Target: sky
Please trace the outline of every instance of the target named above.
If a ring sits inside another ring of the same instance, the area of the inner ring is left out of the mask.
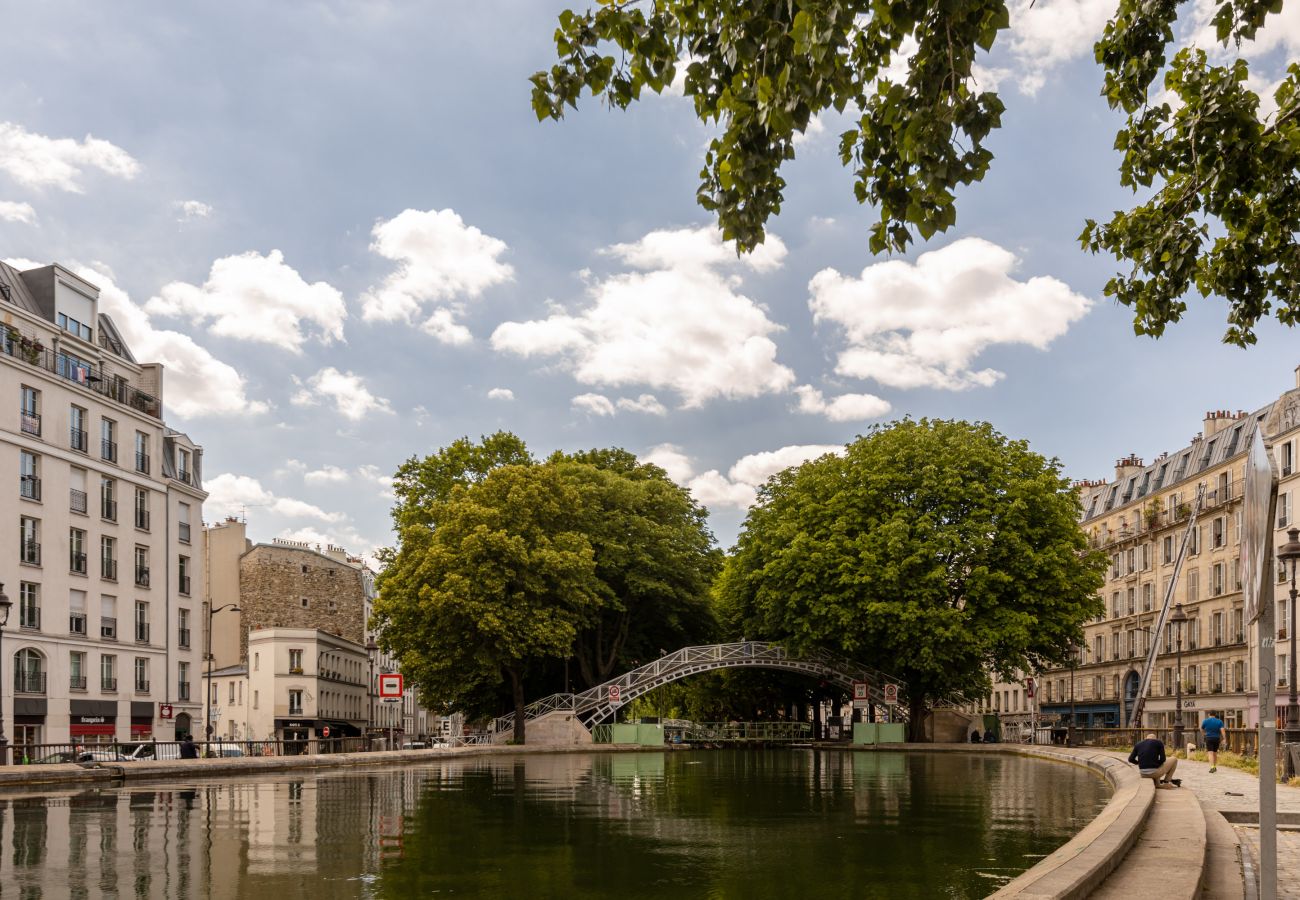
[[[564,0],[481,0],[471,3],[335,0],[273,3],[44,2],[9,8],[0,95],[0,258],[41,265],[56,261],[89,277],[139,360],[164,362],[166,421],[204,446],[205,520],[246,515],[250,536],[339,544],[359,554],[390,545],[391,476],[403,460],[504,428],[521,435],[535,454],[618,445],[660,465],[707,507],[720,546],[732,545],[757,488],[769,475],[903,416],[982,419],[1060,463],[1070,478],[1112,477],[1115,460],[1132,452],[1147,459],[1190,442],[1207,410],[1260,407],[1294,384],[1300,335],[1269,321],[1249,351],[1223,345],[1224,303],[1191,297],[1189,313],[1160,340],[1134,336],[1131,313],[1101,295],[1117,264],[1079,249],[1082,224],[1136,202],[1118,183],[1114,135],[1120,120],[1104,104],[1091,48],[1115,4],[1090,0],[1012,0],[1012,27],[980,63],[981,86],[998,90],[1007,107],[988,178],[959,192],[957,226],[897,257],[872,257],[866,240],[875,212],[856,203],[836,146],[842,123],[833,114],[814,121],[786,169],[786,201],[761,250],[739,259],[694,199],[704,149],[712,134],[677,90],[618,112],[587,99],[562,122],[536,122],[527,76],[555,61],[552,34]],[[1300,4],[1288,4],[1247,51],[1262,89],[1300,52]],[[1180,36],[1213,50],[1201,29],[1214,4],[1196,0]]]

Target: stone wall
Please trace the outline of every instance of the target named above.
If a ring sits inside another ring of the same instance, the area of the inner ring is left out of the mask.
[[[240,598],[241,612],[240,659],[247,661],[249,629],[277,627],[317,628],[362,645],[366,643],[364,590],[360,570],[309,549],[285,544],[257,544],[240,558]]]

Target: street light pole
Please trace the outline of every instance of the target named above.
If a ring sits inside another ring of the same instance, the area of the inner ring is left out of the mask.
[[[1292,528],[1287,531],[1288,541],[1275,551],[1277,557],[1284,565],[1289,561],[1291,566],[1289,595],[1290,601],[1288,630],[1289,645],[1289,661],[1288,684],[1289,692],[1284,739],[1288,744],[1300,741],[1300,703],[1297,696],[1297,639],[1296,635],[1297,619],[1296,605],[1297,601],[1297,562],[1300,562],[1300,528]]]
[[[1175,752],[1183,747],[1183,709],[1182,694],[1183,672],[1181,660],[1183,628],[1188,618],[1181,603],[1177,603],[1173,612],[1169,618],[1169,623],[1176,626],[1175,633],[1176,664],[1175,697],[1176,706],[1173,729],[1173,740]]]
[[[3,628],[7,623],[12,603],[3,590],[3,583],[0,583],[0,641],[2,641]],[[8,765],[8,741],[5,735],[3,709],[0,704],[0,765]],[[0,685],[3,685],[3,663],[4,653],[0,647]],[[2,691],[0,691],[0,697],[2,697]]]
[[[212,667],[214,655],[212,651],[213,635],[212,636],[213,618],[216,613],[227,610],[239,612],[239,607],[232,602],[216,608],[209,607],[207,618],[207,676],[205,688],[205,700],[204,709],[205,729],[204,733],[205,741],[210,742],[212,737],[213,729],[211,718],[211,701],[213,689],[212,676]]]
[[[367,693],[369,706],[368,721],[367,748],[369,747],[375,728],[374,671],[376,654],[379,648],[376,642],[371,638],[365,646],[368,655],[369,667],[369,679],[367,685]]]

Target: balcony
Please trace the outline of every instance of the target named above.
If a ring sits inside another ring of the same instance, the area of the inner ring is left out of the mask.
[[[37,413],[32,413],[20,410],[20,429],[24,433],[39,437],[41,434],[41,416]]]
[[[102,498],[101,503],[101,517],[106,520],[115,522],[117,519],[117,501],[106,498]]]
[[[101,692],[117,692],[117,679],[113,677],[101,677]]]
[[[135,528],[146,532],[150,530],[150,513],[148,509],[137,507],[135,511]]]
[[[191,541],[191,527],[189,522],[182,522],[178,524],[178,536],[180,541],[189,544]]]
[[[70,489],[70,511],[75,513],[86,514],[88,507],[88,500],[86,492],[78,489]]]
[[[21,542],[20,547],[20,562],[29,565],[37,566],[41,565],[41,544],[33,540],[26,540]]]
[[[177,699],[181,701],[189,701],[191,698],[190,692],[191,686],[189,682],[180,682],[178,685]]]
[[[303,708],[301,705],[295,706],[290,703],[288,710],[288,715],[291,717],[303,715]]]
[[[291,666],[289,669],[289,674],[296,675],[300,675],[304,674],[303,666]]]
[[[101,576],[104,580],[117,581],[117,561],[110,558],[103,558],[101,561]]]
[[[101,439],[101,458],[106,461],[117,462],[117,443],[108,439]]]
[[[46,694],[46,672],[40,672],[16,670],[14,674],[14,693],[41,694]]]
[[[116,641],[117,637],[116,618],[112,617],[101,616],[100,623],[101,639]]]
[[[188,485],[194,485],[194,476],[192,472],[183,469],[177,471],[176,479]]]
[[[150,640],[150,624],[146,622],[137,622],[135,626],[135,639],[136,643],[144,644],[148,644]]]
[[[70,572],[74,574],[86,575],[88,571],[87,554],[71,551],[69,560],[70,568]]]
[[[83,612],[80,613],[74,612],[69,614],[69,633],[76,635],[85,635],[87,632],[87,615]]]
[[[148,694],[150,690],[150,680],[137,678],[134,687],[135,693],[140,694]]]
[[[149,587],[150,583],[150,571],[148,567],[141,566],[137,565],[135,571],[135,585],[142,587]]]
[[[41,479],[35,475],[22,475],[20,478],[20,496],[25,499],[37,501],[41,501]]]
[[[181,575],[179,578],[179,592],[183,595],[189,595],[191,591],[191,577],[186,575]]]
[[[178,643],[180,648],[187,649],[191,647],[191,630],[187,628],[182,628],[178,630]]]
[[[39,606],[24,604],[20,604],[19,613],[20,611],[19,624],[21,628],[36,630],[40,630],[40,621],[41,619]]]
[[[0,352],[35,367],[63,377],[71,384],[109,399],[157,419],[161,419],[161,405],[156,398],[135,388],[125,379],[116,375],[106,376],[83,366],[70,366],[66,356],[45,348],[39,339],[23,335],[10,327],[9,340],[0,340]],[[69,371],[86,373],[69,378]],[[100,339],[102,345],[107,339],[101,334]]]
[[[74,451],[87,452],[88,444],[88,435],[84,430],[72,427],[69,434],[70,446]]]
[[[69,688],[73,691],[87,691],[87,678],[83,675],[71,675],[69,679]]]
[[[148,454],[137,450],[135,456],[135,467],[136,471],[145,474],[149,474],[150,470],[150,458]]]

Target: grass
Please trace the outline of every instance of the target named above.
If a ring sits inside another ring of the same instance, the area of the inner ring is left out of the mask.
[[[1258,776],[1259,772],[1259,760],[1255,757],[1242,755],[1228,751],[1219,751],[1217,758],[1217,766],[1242,770]],[[1197,750],[1191,754],[1190,758],[1195,761],[1208,762],[1208,754],[1202,750]],[[1179,757],[1185,757],[1186,753],[1179,753]]]

